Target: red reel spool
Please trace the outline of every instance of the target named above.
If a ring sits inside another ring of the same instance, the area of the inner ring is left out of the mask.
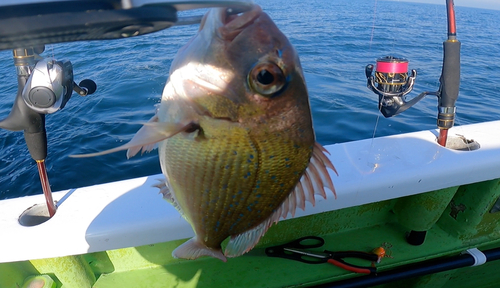
[[[381,58],[377,59],[376,66],[375,77],[375,81],[378,85],[377,84],[377,88],[384,92],[393,93],[400,93],[405,90],[405,86],[407,82],[408,76],[408,60],[404,58],[399,58],[392,56],[386,56]]]

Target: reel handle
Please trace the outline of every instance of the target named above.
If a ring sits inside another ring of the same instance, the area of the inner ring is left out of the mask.
[[[84,79],[77,85],[74,81],[73,84],[73,89],[78,95],[82,96],[86,96],[92,94],[97,90],[97,86],[95,82],[92,80],[88,79]]]

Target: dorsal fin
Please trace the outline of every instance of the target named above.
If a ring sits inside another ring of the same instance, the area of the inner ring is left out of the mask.
[[[322,147],[319,143],[315,143],[309,165],[298,183],[292,192],[283,203],[281,217],[286,218],[289,212],[294,218],[296,207],[298,207],[304,210],[305,206],[302,202],[302,198],[309,202],[315,207],[315,194],[321,196],[326,199],[326,194],[325,187],[332,191],[336,199],[337,198],[335,189],[329,173],[328,172],[327,168],[332,169],[338,176],[338,173],[329,159],[324,153],[328,153],[328,151]]]

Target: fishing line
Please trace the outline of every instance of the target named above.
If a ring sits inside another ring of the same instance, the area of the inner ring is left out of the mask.
[[[371,46],[373,41],[374,35],[375,25],[376,21],[377,7],[377,0],[375,0],[374,6],[374,10],[372,26],[371,36],[370,39],[369,50],[371,50]]]
[[[371,49],[374,37],[374,32],[376,23],[377,9],[377,0],[375,0],[373,11],[373,17],[371,34],[370,38],[369,51],[371,51]],[[380,113],[378,113],[380,111],[377,111],[377,115],[376,121],[372,135],[371,148],[373,147],[373,143],[378,125],[380,117]]]
[[[375,136],[379,121],[380,117],[380,115],[377,115],[377,118],[375,123],[374,130],[372,136],[371,147],[373,147],[373,144]]]
[[[50,52],[49,51],[50,58],[56,59],[55,58],[54,45],[47,45],[49,46],[49,50]]]
[[[366,159],[365,165],[368,165],[370,171],[366,171],[366,166],[362,167],[360,175],[361,177],[357,183],[356,194],[354,198],[356,199],[358,198],[361,186],[365,181],[366,175],[374,172],[377,167],[377,163],[375,163],[375,153],[373,153],[374,145],[374,140],[378,126],[379,121],[380,117],[380,112],[377,106],[376,116],[377,115],[372,135],[370,145],[367,150]],[[378,1],[375,0],[373,11],[373,19],[370,39],[369,48],[369,52],[371,52],[372,45],[374,38],[374,34],[377,16],[377,5]]]

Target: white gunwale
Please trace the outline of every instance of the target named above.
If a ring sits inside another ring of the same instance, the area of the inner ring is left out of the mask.
[[[194,236],[190,226],[168,202],[162,200],[157,188],[153,187],[162,174],[57,192],[53,195],[55,200],[61,200],[57,213],[51,220],[36,226],[26,227],[19,225],[18,219],[22,212],[35,204],[44,203],[43,194],[0,201],[0,226],[2,230],[0,240],[0,263],[74,255],[157,243],[188,238]],[[329,157],[337,169],[339,176],[330,171],[337,193],[337,200],[329,192],[327,200],[317,197],[315,208],[308,203],[305,211],[298,210],[296,217],[303,216],[381,201],[456,186],[500,178],[500,134],[492,132],[500,130],[500,120],[454,127],[450,130],[449,135],[462,135],[479,143],[482,148],[472,151],[459,151],[441,147],[436,142],[437,131],[430,130],[324,146],[331,153]]]

